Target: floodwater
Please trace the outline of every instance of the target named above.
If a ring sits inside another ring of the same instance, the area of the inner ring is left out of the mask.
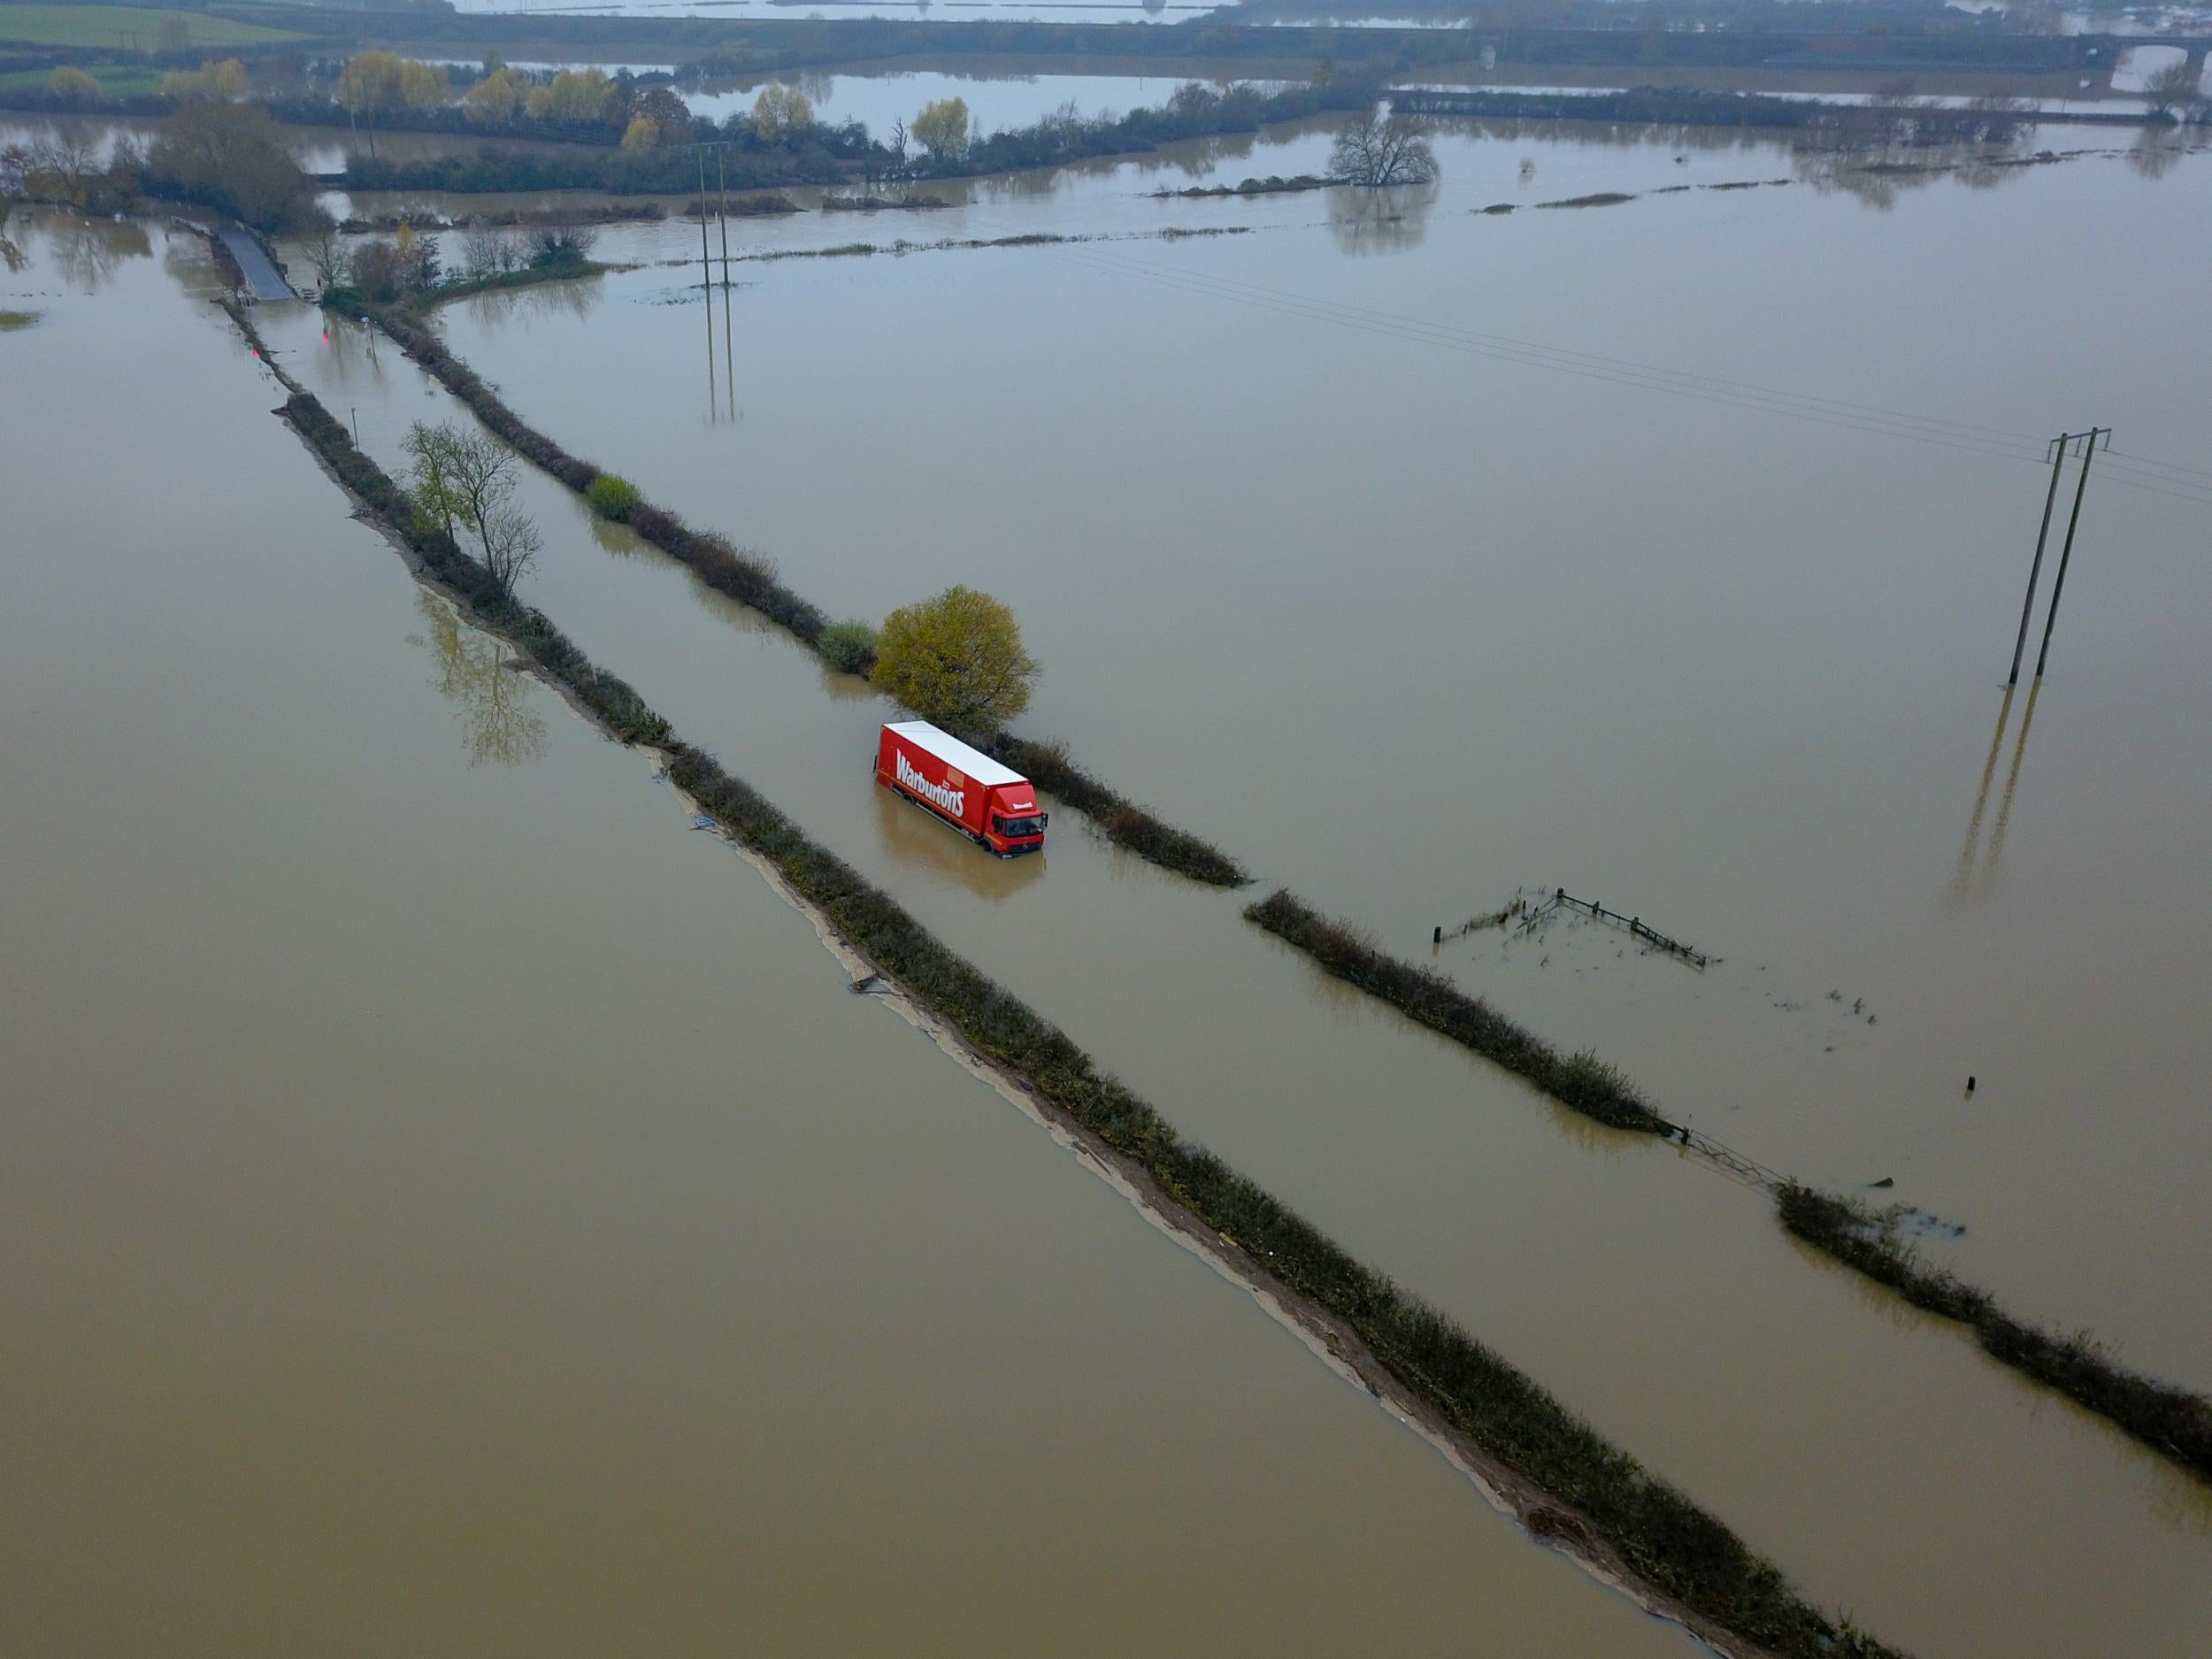
[[[570,147],[534,140],[468,134],[401,132],[361,133],[357,138],[342,128],[289,127],[283,129],[288,144],[302,168],[314,173],[342,173],[355,150],[394,160],[421,160],[457,153],[473,155],[485,149],[511,153],[559,153]],[[84,146],[93,159],[104,165],[111,159],[116,144],[127,136],[143,150],[159,135],[163,123],[152,119],[116,119],[107,117],[0,113],[0,148],[15,143],[34,145],[62,140]]]
[[[1157,185],[1310,169],[1326,134],[996,183],[949,211],[857,232],[843,217],[733,225],[747,250],[852,239],[1252,227],[1251,234],[745,265],[727,317],[665,267],[450,309],[447,334],[528,418],[693,518],[768,551],[803,593],[864,617],[963,580],[1010,600],[1047,671],[1027,731],[1065,735],[1088,764],[1410,956],[1432,929],[1555,882],[1641,917],[1720,958],[1702,974],[1592,931],[1448,946],[1440,964],[1545,1033],[1616,1057],[1672,1113],[1793,1174],[1895,1196],[1968,1225],[1924,1245],[2032,1313],[2116,1338],[2126,1356],[2204,1386],[2212,1378],[2201,1283],[2212,1155],[2200,947],[2208,892],[2205,506],[2139,457],[2200,457],[2207,161],[2104,151],[2049,166],[1849,179],[1754,138],[1571,142],[1488,127],[1444,146],[1445,181],[1427,200],[1151,201]],[[541,484],[533,505],[552,534],[533,595],[652,701],[1210,1144],[1470,1325],[1837,1604],[1921,1651],[2200,1653],[2212,1640],[2212,1502],[2200,1486],[1779,1234],[1763,1201],[1662,1149],[1597,1133],[1309,971],[1211,896],[1096,846],[1067,818],[1042,861],[989,864],[872,790],[864,760],[883,706]],[[2024,694],[1995,726],[2044,481],[2037,431],[2122,421],[2119,463],[2093,474],[2051,669],[2015,773]],[[304,326],[279,341],[388,457],[407,419],[452,407],[388,347]],[[2109,247],[2140,257],[2129,298],[2058,314],[2018,269],[2085,291]],[[601,257],[684,257],[680,226],[611,234]],[[1541,212],[1535,204],[1609,188],[1641,194],[1619,206]]]
[[[1686,1642],[1496,1518],[1471,1485],[879,1002],[853,995],[807,921],[686,815],[639,757],[603,741],[418,588],[268,410],[280,394],[212,307],[201,244],[154,228],[15,217],[0,303],[42,315],[0,343],[10,417],[0,465],[10,534],[0,546],[0,1652],[111,1655],[1222,1652],[1664,1655]],[[90,476],[84,437],[96,428],[127,479]]]

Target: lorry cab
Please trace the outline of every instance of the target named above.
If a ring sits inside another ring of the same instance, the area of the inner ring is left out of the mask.
[[[885,724],[880,733],[875,774],[879,783],[910,799],[1003,858],[1041,850],[1049,816],[1040,810],[1033,785],[1010,769],[926,721]]]

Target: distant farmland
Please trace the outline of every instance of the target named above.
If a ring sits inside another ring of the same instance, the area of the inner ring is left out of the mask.
[[[165,45],[165,25],[174,41],[174,23],[184,24],[183,47],[193,49],[236,47],[271,43],[303,38],[296,34],[198,13],[160,9],[120,6],[0,4],[0,42],[29,45],[117,48],[150,51]]]

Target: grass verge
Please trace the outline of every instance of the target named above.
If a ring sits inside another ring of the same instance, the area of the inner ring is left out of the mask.
[[[1454,1322],[1354,1258],[1294,1210],[1178,1133],[1155,1109],[1098,1067],[1066,1036],[932,935],[889,896],[815,841],[757,792],[676,734],[625,682],[599,670],[540,612],[514,602],[442,531],[418,521],[410,500],[312,396],[291,383],[282,413],[347,487],[417,554],[427,572],[622,739],[667,752],[671,778],[733,838],[767,861],[863,955],[992,1060],[1017,1074],[1054,1113],[1110,1147],[1121,1164],[1225,1241],[1256,1282],[1319,1310],[1363,1344],[1373,1360],[1466,1445],[1549,1496],[1538,1532],[1557,1545],[1617,1565],[1699,1623],[1790,1659],[1883,1659],[1898,1652],[1812,1607],[1724,1525],[1648,1472]]]
[[[1923,1264],[1911,1245],[1901,1237],[1897,1217],[1847,1199],[1787,1181],[1778,1193],[1778,1214],[1788,1231],[1858,1271],[1897,1291],[1917,1307],[1968,1325],[1982,1348],[1993,1357],[2069,1396],[2158,1452],[2207,1478],[2212,1478],[2212,1402],[2122,1367],[2087,1333],[2063,1336],[2024,1323],[1999,1307],[1992,1296],[1947,1271]]]
[[[1033,781],[1092,818],[1110,840],[1156,864],[1212,887],[1235,887],[1249,879],[1234,858],[1198,837],[1175,828],[1073,764],[1062,746],[1002,737],[997,747],[1002,758],[1027,772]],[[692,530],[678,516],[640,497],[629,508],[625,520],[630,528],[690,569],[705,584],[770,618],[818,652],[830,623],[824,612],[785,586],[769,561],[740,549],[719,534]],[[334,307],[380,326],[406,352],[472,410],[489,430],[571,488],[585,495],[603,472],[522,421],[471,369],[401,307],[366,307],[345,296],[334,296]],[[864,674],[869,664],[863,660],[852,671]]]

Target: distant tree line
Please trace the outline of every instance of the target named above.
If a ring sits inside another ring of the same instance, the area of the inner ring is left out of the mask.
[[[1190,82],[1161,105],[1116,117],[1080,115],[1071,104],[1023,128],[978,135],[962,99],[939,100],[879,141],[857,120],[831,126],[816,121],[803,95],[780,87],[765,88],[751,111],[736,112],[719,123],[689,117],[679,144],[721,143],[730,188],[750,190],[791,184],[836,182],[856,173],[871,182],[976,175],[1143,150],[1188,139],[1244,132],[1329,110],[1371,108],[1374,88],[1340,83],[1266,93],[1239,84],[1222,90]],[[559,153],[492,151],[399,162],[355,155],[342,179],[349,188],[481,192],[589,188],[618,193],[682,193],[697,188],[697,161],[688,151],[659,136],[654,143]]]
[[[64,135],[0,151],[0,191],[103,213],[129,211],[143,196],[207,206],[265,232],[305,231],[328,222],[316,204],[314,184],[298,165],[282,133],[265,111],[252,105],[208,99],[187,104],[150,144],[142,148],[127,136],[119,141],[104,163],[92,143]]]

